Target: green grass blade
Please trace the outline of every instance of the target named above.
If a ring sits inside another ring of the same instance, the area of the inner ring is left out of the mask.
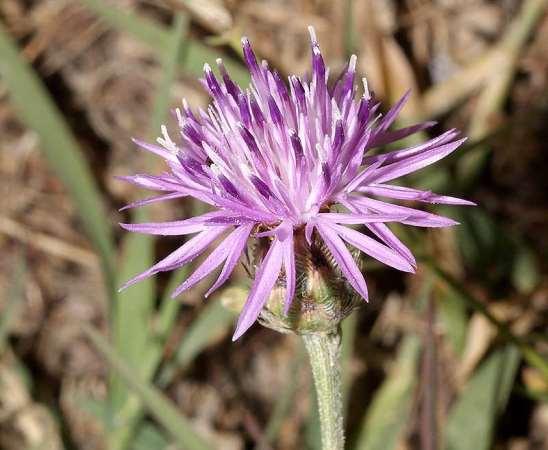
[[[505,406],[512,388],[520,359],[520,354],[514,346],[506,346],[492,354],[479,368],[467,385],[465,389],[450,412],[446,428],[446,450],[489,450],[491,446],[496,419]]]
[[[49,163],[68,190],[87,234],[100,255],[109,292],[114,293],[115,254],[110,226],[98,188],[86,161],[76,140],[50,96],[33,70],[21,57],[16,46],[11,40],[0,24],[0,73],[3,83],[8,90],[10,98],[22,121],[39,135],[42,148]]]
[[[437,295],[439,298],[437,305],[440,320],[445,333],[456,355],[461,355],[464,350],[468,328],[468,315],[465,305],[457,294],[452,291],[444,289],[437,289]]]
[[[158,380],[159,384],[163,386],[168,384],[177,370],[183,369],[189,365],[192,361],[202,350],[220,337],[224,336],[232,325],[234,321],[234,314],[223,306],[219,301],[213,300],[208,303],[200,313],[198,317],[190,324],[189,328],[183,337],[180,345],[172,362],[164,368]]]
[[[155,285],[154,279],[150,278],[119,293],[115,303],[112,324],[114,345],[118,354],[133,367],[141,377],[145,377],[145,369],[142,356],[150,345],[151,334],[150,323],[154,305]],[[109,393],[110,409],[110,420],[108,426],[109,433],[108,440],[110,449],[124,449],[132,435],[131,431],[141,410],[141,403],[130,391],[124,380],[118,374],[112,373]],[[153,243],[150,236],[133,233],[128,233],[124,238],[122,246],[122,258],[123,262],[119,276],[120,280],[126,280],[137,273],[143,271],[152,264],[153,256]],[[132,217],[138,220],[147,218],[145,214],[140,210]]]
[[[188,40],[185,38],[188,27],[187,18],[181,14],[176,14],[173,25],[168,35],[163,49],[162,66],[162,78],[157,89],[154,105],[152,119],[149,128],[149,132],[151,136],[159,135],[160,127],[163,124],[167,117],[170,105],[170,96],[171,90],[177,71],[178,63],[182,60],[181,56],[183,48]]]
[[[101,0],[79,0],[84,5],[116,30],[127,33],[146,44],[154,48],[161,48],[169,38],[169,32],[164,26],[125,10],[110,5]],[[188,40],[185,46],[184,58],[180,62],[183,68],[193,75],[201,77],[203,73],[203,67],[206,62],[215,67],[219,54],[199,42]],[[250,78],[243,65],[226,56],[223,61],[232,78],[242,86],[248,86]]]
[[[94,346],[105,358],[109,364],[135,393],[140,399],[150,413],[164,428],[172,437],[178,445],[187,450],[211,450],[211,447],[199,436],[194,431],[189,422],[165,396],[160,391],[149,385],[138,375],[138,371],[131,367],[119,356],[102,335],[92,328],[86,327],[84,331]]]
[[[157,339],[162,340],[167,339],[169,333],[176,319],[177,313],[180,307],[180,302],[171,298],[171,294],[176,288],[189,275],[190,267],[185,265],[184,267],[175,272],[171,275],[160,304],[160,308],[156,317],[154,329]]]
[[[92,11],[109,25],[121,32],[126,33],[154,48],[163,48],[169,39],[170,32],[162,26],[129,11],[118,8],[106,3],[102,0],[79,0],[83,5]]]
[[[417,336],[407,335],[401,344],[395,367],[376,394],[360,428],[359,434],[354,449],[359,450],[390,450],[395,449],[407,422],[410,413],[413,393],[417,380],[417,371],[420,349],[420,340]]]
[[[169,443],[161,432],[153,425],[149,423],[144,423],[139,429],[135,437],[131,450],[167,450],[171,448]]]
[[[149,381],[154,369],[150,363],[149,358],[143,358],[143,354],[161,354],[161,343],[153,341],[151,322],[154,310],[155,290],[154,278],[150,278],[120,293],[114,308],[113,334],[115,347],[122,358],[138,370],[140,376]],[[157,89],[151,124],[151,134],[156,132],[166,117],[169,106],[170,91],[176,73],[177,63],[181,53],[181,48],[186,30],[186,19],[181,15],[177,15],[170,36],[164,43],[162,77]],[[126,384],[117,376],[113,376],[110,393],[112,413],[112,423],[117,425],[110,430],[109,441],[109,449],[124,449],[133,435],[133,429],[142,415],[142,405],[134,395],[130,397]],[[152,236],[135,233],[127,233],[124,238],[121,270],[118,277],[120,283],[145,270],[153,264],[154,253],[153,249],[154,241]],[[146,209],[133,209],[132,222],[145,222],[149,220]],[[154,160],[151,156],[148,165],[152,166]]]

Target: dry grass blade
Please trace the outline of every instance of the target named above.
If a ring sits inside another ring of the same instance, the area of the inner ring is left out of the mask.
[[[14,268],[12,278],[12,282],[7,290],[7,300],[2,310],[0,317],[0,357],[2,354],[13,322],[17,317],[19,306],[24,294],[24,281],[26,270],[25,260],[20,255],[13,265]]]
[[[49,255],[56,257],[87,267],[95,269],[98,265],[97,255],[91,251],[75,246],[55,237],[49,235],[25,228],[25,226],[7,217],[0,216],[0,233],[17,240],[26,245],[31,246]]]
[[[548,360],[540,354],[521,338],[513,333],[506,324],[500,322],[487,308],[484,304],[472,295],[454,278],[431,261],[425,260],[426,266],[444,283],[458,294],[460,299],[473,309],[479,312],[489,320],[497,329],[501,336],[514,345],[520,350],[525,360],[540,371],[547,380],[548,378]]]
[[[501,43],[497,45],[488,53],[469,65],[447,81],[437,84],[423,94],[422,103],[425,118],[435,117],[445,113],[469,95],[488,81],[485,90],[481,95],[475,118],[480,120],[472,120],[472,136],[477,139],[483,135],[485,126],[485,119],[503,103],[507,89],[513,75],[516,60],[529,34],[542,15],[547,4],[546,0],[529,0],[524,2],[521,11],[509,28]]]

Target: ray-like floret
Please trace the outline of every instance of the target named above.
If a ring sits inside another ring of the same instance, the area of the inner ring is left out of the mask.
[[[251,84],[246,88],[238,86],[230,77],[221,60],[217,61],[220,79],[206,63],[202,83],[213,99],[207,109],[193,112],[186,102],[173,112],[179,129],[171,135],[164,125],[156,144],[134,140],[137,146],[164,159],[168,170],[160,175],[142,174],[120,178],[160,194],[130,204],[126,208],[143,206],[155,202],[190,196],[209,205],[214,211],[190,219],[160,223],[120,224],[129,231],[161,235],[195,235],[167,257],[126,283],[126,287],[161,271],[172,270],[190,262],[213,246],[211,253],[173,293],[176,297],[222,266],[219,277],[209,290],[208,295],[228,280],[250,239],[269,239],[269,246],[262,261],[258,261],[249,296],[240,316],[234,338],[241,336],[258,318],[276,283],[285,282],[285,312],[291,307],[296,285],[295,236],[302,228],[310,246],[313,232],[324,242],[343,275],[359,295],[367,299],[366,282],[347,245],[399,270],[413,273],[416,263],[411,252],[385,224],[393,222],[422,227],[442,227],[457,224],[454,220],[408,206],[399,206],[387,201],[398,200],[451,205],[473,205],[468,201],[389,183],[434,163],[454,152],[463,142],[456,130],[450,130],[421,144],[388,152],[379,152],[380,148],[430,127],[435,123],[427,122],[392,130],[392,126],[410,94],[406,93],[385,115],[379,113],[380,106],[363,79],[363,93],[357,97],[356,76],[356,55],[352,56],[337,81],[331,82],[314,30],[310,27],[311,49],[311,72],[308,77],[289,76],[287,82],[264,61],[259,63],[247,37],[242,39],[243,55],[251,76]],[[370,232],[368,236],[354,226],[363,226]]]

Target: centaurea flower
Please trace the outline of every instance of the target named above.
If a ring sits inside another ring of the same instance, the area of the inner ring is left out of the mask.
[[[299,281],[296,266],[295,238],[301,235],[308,246],[316,239],[323,243],[345,281],[364,299],[369,299],[365,279],[347,244],[387,265],[405,272],[414,272],[417,264],[409,249],[391,232],[386,223],[393,222],[422,227],[443,227],[457,224],[451,219],[406,206],[398,206],[383,200],[389,199],[470,206],[470,201],[391,184],[394,180],[421,169],[449,155],[465,140],[453,129],[418,145],[378,154],[374,150],[432,126],[432,121],[394,130],[389,130],[408,97],[409,92],[384,115],[379,112],[379,103],[370,92],[364,79],[364,94],[356,99],[356,55],[352,56],[336,83],[328,83],[329,72],[324,63],[314,31],[311,27],[312,69],[309,79],[290,75],[287,84],[266,62],[258,63],[248,39],[242,39],[244,57],[251,76],[251,85],[245,90],[235,84],[219,59],[220,81],[206,63],[203,83],[212,98],[211,106],[194,114],[186,102],[174,112],[180,129],[171,137],[164,126],[157,145],[134,140],[138,146],[164,158],[169,170],[159,175],[140,174],[121,178],[145,188],[160,191],[160,195],[127,205],[134,207],[165,200],[190,196],[211,206],[213,211],[184,220],[159,223],[121,224],[126,230],[157,235],[195,235],[168,256],[126,283],[126,287],[162,271],[171,271],[191,262],[222,236],[222,240],[199,266],[172,294],[176,297],[222,266],[220,274],[205,296],[210,295],[228,279],[251,239],[267,238],[268,246],[257,266],[248,298],[241,312],[233,339],[237,339],[256,321],[277,283],[284,283],[284,311],[289,312]],[[348,225],[365,225],[372,238]]]

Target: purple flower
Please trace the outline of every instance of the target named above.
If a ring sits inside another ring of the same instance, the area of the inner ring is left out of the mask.
[[[453,152],[464,141],[454,129],[419,145],[379,154],[374,150],[434,125],[429,122],[389,131],[408,97],[408,93],[384,115],[378,112],[379,104],[370,93],[364,79],[364,94],[357,100],[355,83],[356,57],[352,56],[341,76],[333,83],[328,83],[329,70],[325,66],[314,31],[311,27],[312,73],[308,79],[290,75],[287,86],[276,71],[270,69],[265,61],[258,63],[247,38],[242,39],[245,60],[251,74],[252,85],[244,91],[231,80],[220,59],[218,63],[222,81],[218,80],[206,63],[203,83],[213,99],[211,105],[195,114],[184,100],[182,109],[175,110],[179,134],[170,136],[164,126],[157,145],[134,140],[137,145],[164,158],[170,170],[157,176],[144,174],[122,178],[146,189],[161,191],[160,195],[130,204],[129,208],[164,200],[189,196],[211,205],[213,211],[190,219],[160,223],[120,224],[125,230],[156,235],[194,235],[175,251],[125,284],[124,288],[159,272],[176,269],[192,261],[223,235],[222,240],[194,272],[174,291],[173,296],[181,294],[221,266],[221,274],[205,296],[217,289],[228,279],[250,239],[269,236],[271,245],[257,268],[249,296],[241,313],[233,339],[237,339],[255,322],[280,276],[285,280],[285,311],[289,309],[294,295],[296,282],[294,234],[303,230],[309,245],[314,231],[326,245],[340,271],[357,293],[367,301],[368,295],[365,279],[348,249],[347,244],[392,267],[412,273],[417,265],[409,249],[391,232],[386,223],[393,222],[423,227],[443,227],[457,224],[452,219],[383,201],[389,199],[458,205],[472,205],[469,201],[390,184],[394,180],[434,163]],[[364,225],[376,239],[367,236],[347,225]]]

